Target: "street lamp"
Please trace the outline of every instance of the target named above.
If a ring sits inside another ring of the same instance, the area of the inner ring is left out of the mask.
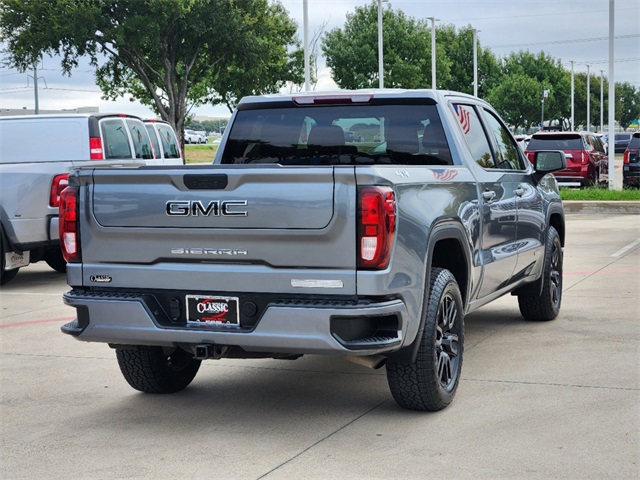
[[[379,87],[380,89],[384,88],[384,84],[383,59],[383,40],[382,17],[383,19],[382,10],[382,2],[388,2],[388,0],[378,0],[378,52],[379,74]]]
[[[603,96],[603,80],[604,70],[600,70],[601,75],[600,80],[601,80],[600,91],[600,133],[604,132],[603,131],[603,113],[604,109]]]
[[[436,82],[436,39],[435,22],[440,20],[433,17],[427,17],[428,20],[431,20],[431,57],[432,79],[432,89],[437,89]]]
[[[309,42],[309,38],[308,11],[308,0],[303,0],[303,16],[304,50],[304,67],[305,87],[305,91],[310,91],[310,61]]]
[[[477,34],[481,31],[476,29],[472,29],[473,35],[473,60],[474,78],[473,83],[474,87],[473,91],[474,96],[478,97],[478,74],[477,51]]]
[[[587,129],[586,127],[587,132],[590,132],[590,65],[587,64],[587,117]]]
[[[574,61],[571,61],[571,115],[571,131],[575,131],[574,120],[574,94],[575,90],[574,85]]]

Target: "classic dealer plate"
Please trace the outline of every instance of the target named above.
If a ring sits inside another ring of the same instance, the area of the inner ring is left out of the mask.
[[[212,296],[186,295],[187,313],[187,323],[194,324],[220,325],[239,326],[238,297],[222,297]]]

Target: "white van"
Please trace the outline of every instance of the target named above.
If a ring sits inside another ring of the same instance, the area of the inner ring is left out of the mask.
[[[60,252],[58,234],[58,209],[59,195],[68,183],[68,173],[74,168],[85,165],[124,166],[139,166],[155,162],[153,147],[146,128],[139,118],[122,114],[60,114],[50,115],[10,116],[0,117],[0,285],[5,284],[15,277],[19,268],[44,259],[56,271],[64,272],[67,266]]]
[[[183,165],[184,163],[181,153],[180,145],[173,129],[169,123],[163,120],[149,119],[143,120],[154,148],[155,156],[155,160],[146,162],[147,164],[166,165]]]

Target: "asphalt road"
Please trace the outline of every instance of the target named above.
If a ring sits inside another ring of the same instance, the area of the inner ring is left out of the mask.
[[[66,288],[64,277],[40,263],[22,270],[14,281],[0,290],[0,478],[5,479],[209,478],[216,479],[425,479],[429,478],[510,479],[616,479],[640,478],[640,217],[632,215],[568,215],[563,304],[559,318],[549,323],[528,323],[519,316],[516,299],[507,296],[466,317],[466,348],[460,388],[452,405],[439,413],[418,413],[399,409],[389,394],[384,369],[375,371],[332,358],[308,357],[295,361],[255,360],[205,361],[193,384],[183,392],[169,396],[146,395],[132,390],[121,376],[113,353],[107,345],[82,343],[59,332],[75,312],[62,304],[61,294]]]

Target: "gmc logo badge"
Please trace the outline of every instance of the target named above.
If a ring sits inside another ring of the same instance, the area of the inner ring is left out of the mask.
[[[226,201],[212,200],[205,205],[202,201],[168,201],[166,204],[166,214],[169,216],[212,216],[216,217],[221,216],[248,216],[247,210],[239,210],[234,207],[247,206],[248,202],[246,200]]]

